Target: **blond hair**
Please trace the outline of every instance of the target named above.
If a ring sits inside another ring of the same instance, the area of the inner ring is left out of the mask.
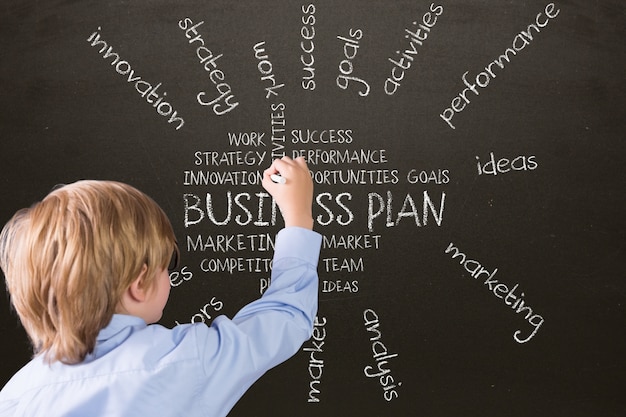
[[[121,296],[139,275],[144,264],[148,267],[145,277],[149,289],[154,283],[157,272],[167,267],[173,252],[177,253],[176,240],[170,223],[164,212],[151,198],[129,185],[108,181],[80,181],[56,189],[30,208],[18,211],[0,233],[0,266],[4,272],[12,304],[32,342],[36,354],[43,354],[47,362],[59,361],[69,364],[80,363],[94,349],[98,332],[109,323],[118,306]]]

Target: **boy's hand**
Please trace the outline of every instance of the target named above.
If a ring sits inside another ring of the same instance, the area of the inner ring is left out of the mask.
[[[264,171],[263,186],[273,197],[279,207],[285,223],[285,227],[295,226],[306,228],[312,231],[313,225],[312,210],[313,188],[313,182],[304,158],[299,157],[294,160],[286,156],[281,159],[274,160],[271,166]],[[274,182],[271,178],[271,174],[278,174],[286,180],[284,184]]]

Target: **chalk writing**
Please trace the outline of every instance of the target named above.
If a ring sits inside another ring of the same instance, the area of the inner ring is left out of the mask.
[[[271,111],[270,115],[271,133],[272,152],[271,153],[272,159],[276,159],[285,156],[284,150],[285,134],[285,110],[286,106],[282,103],[271,103],[270,107]],[[256,44],[253,48],[256,57],[258,61],[257,69],[261,74],[261,81],[266,81],[271,84],[265,88],[266,94],[266,99],[277,98],[280,88],[284,87],[284,84],[278,84],[275,78],[271,61],[265,51],[265,40]]]
[[[514,334],[514,340],[519,343],[525,343],[535,336],[540,327],[544,322],[544,318],[538,314],[534,314],[532,308],[525,304],[523,291],[519,295],[515,294],[519,284],[510,287],[506,284],[500,282],[494,278],[498,270],[496,267],[491,273],[487,270],[476,260],[469,259],[451,242],[444,252],[451,255],[451,259],[459,258],[459,263],[476,281],[482,274],[486,277],[483,283],[492,294],[500,299],[516,313],[525,313],[525,319],[533,328],[532,332],[525,338],[521,336],[522,330],[517,330]]]
[[[172,105],[164,99],[167,94],[165,91],[160,96],[157,91],[161,85],[161,82],[155,85],[142,79],[140,75],[135,75],[135,71],[128,61],[121,59],[118,53],[113,52],[112,46],[100,38],[100,26],[97,31],[93,32],[87,40],[91,47],[101,46],[99,52],[105,60],[110,59],[111,63],[117,73],[121,75],[127,76],[126,81],[134,86],[135,90],[153,107],[160,116],[169,117],[168,123],[177,123],[176,130],[179,130],[185,123],[183,118],[179,116],[177,111],[173,109]]]
[[[330,258],[321,258],[321,264],[323,265],[325,272],[345,272],[343,273],[364,272],[364,265],[363,258],[361,257],[355,259],[353,258],[342,258],[332,257]]]
[[[263,172],[259,170],[255,171],[247,171],[245,170],[221,172],[223,171],[206,171],[208,170],[198,171],[186,170],[182,172],[184,176],[183,181],[183,186],[208,185],[227,185],[236,186],[259,185],[262,183],[263,176]]]
[[[204,306],[199,309],[199,312],[193,315],[190,320],[191,323],[206,323],[213,319],[213,314],[223,309],[224,303],[215,297],[212,297],[210,301],[205,304]],[[181,324],[179,321],[175,321],[176,326]]]
[[[229,145],[234,146],[248,146],[257,147],[266,146],[263,140],[265,133],[259,132],[244,132],[234,133],[228,132]]]
[[[179,286],[185,282],[190,281],[193,277],[193,272],[189,270],[187,266],[183,266],[179,271],[172,271],[169,275],[170,280],[170,284],[173,288]]]
[[[370,170],[362,169],[347,169],[343,170],[310,170],[313,179],[316,184],[329,185],[346,185],[350,184],[361,185],[372,185],[397,184],[399,180],[398,170],[380,169],[374,169]]]
[[[319,403],[320,401],[319,396],[321,392],[318,388],[321,383],[324,365],[324,359],[320,356],[324,353],[323,346],[325,342],[326,334],[325,326],[327,322],[325,316],[321,320],[316,316],[314,321],[314,325],[311,339],[306,343],[302,349],[302,351],[310,354],[308,365],[308,372],[310,377],[309,388],[309,392],[307,402],[312,403]]]
[[[206,273],[226,273],[232,275],[236,273],[242,273],[246,272],[253,273],[267,273],[271,271],[272,263],[272,258],[258,258],[260,257],[248,258],[240,257],[234,258],[228,257],[230,258],[205,258],[200,263],[200,269]]]
[[[354,68],[354,66],[352,62],[358,53],[359,41],[363,35],[363,31],[360,29],[355,29],[349,28],[349,38],[342,36],[337,36],[338,39],[344,42],[343,49],[345,59],[340,62],[339,67],[340,75],[337,76],[336,82],[339,87],[345,90],[348,88],[350,81],[354,81],[360,83],[362,88],[357,92],[361,96],[366,96],[369,94],[370,88],[369,84],[364,80],[358,77],[352,75]]]
[[[375,311],[371,309],[366,309],[363,313],[363,317],[367,332],[372,335],[369,338],[371,345],[372,358],[376,361],[374,365],[369,365],[365,366],[363,372],[369,378],[378,378],[379,383],[383,390],[383,396],[388,403],[399,396],[397,388],[401,386],[403,382],[397,382],[391,373],[391,369],[389,365],[389,360],[398,357],[397,353],[390,354],[386,346],[382,341],[382,333],[379,328],[380,326],[379,317]]]
[[[291,132],[291,142],[294,144],[336,144],[334,143],[343,144],[349,144],[353,142],[353,133],[352,129],[324,129],[320,130],[312,129],[293,129]]]
[[[417,227],[428,226],[428,214],[431,212],[438,227],[442,225],[443,219],[443,213],[446,193],[442,191],[440,202],[439,209],[437,210],[427,191],[423,191],[422,206],[422,212],[420,213],[411,194],[407,193],[403,201],[402,207],[397,213],[393,211],[393,195],[391,191],[387,191],[386,198],[377,193],[373,192],[368,194],[368,213],[367,217],[368,231],[373,233],[374,225],[374,221],[384,213],[386,213],[386,219],[385,226],[389,228],[398,225],[402,219],[412,217]]]
[[[492,151],[490,154],[490,160],[482,165],[479,157],[476,155],[478,174],[480,175],[485,174],[492,175],[496,175],[513,171],[531,171],[537,168],[538,164],[535,160],[535,156],[518,156],[511,160],[507,158],[496,159]]]
[[[328,192],[319,193],[315,198],[315,202],[324,210],[325,214],[321,214],[316,217],[317,223],[323,226],[329,225],[335,221],[341,226],[345,226],[351,223],[354,219],[354,213],[346,204],[346,200],[348,201],[352,200],[352,195],[346,192],[338,194],[333,198],[332,194]],[[336,215],[334,209],[336,205],[343,213]]]
[[[261,75],[261,81],[267,81],[271,85],[265,87],[266,95],[266,100],[273,96],[277,96],[280,88],[284,87],[284,84],[278,84],[273,73],[273,67],[268,55],[265,52],[265,41],[261,41],[254,46],[253,49],[256,57],[258,61],[257,68]]]
[[[526,31],[522,31],[515,36],[512,43],[512,46],[507,48],[505,52],[485,67],[485,71],[481,72],[474,77],[474,83],[469,82],[466,78],[469,71],[467,71],[461,76],[462,80],[466,87],[462,92],[452,99],[450,107],[443,110],[440,116],[448,125],[451,129],[456,129],[452,123],[452,119],[456,113],[462,112],[471,101],[466,97],[469,90],[477,96],[480,94],[476,87],[485,88],[488,86],[492,78],[496,78],[496,74],[493,71],[493,65],[498,66],[502,71],[505,67],[505,63],[511,63],[511,56],[515,56],[533,41],[533,30],[538,34],[547,26],[550,20],[558,16],[560,9],[555,9],[554,3],[550,3],[544,8],[545,18],[542,12],[536,15],[535,22],[530,24]]]
[[[410,169],[407,175],[407,182],[411,184],[415,184],[419,183],[423,184],[427,184],[431,183],[440,185],[449,183],[450,179],[449,175],[450,171],[447,169],[430,170],[430,171],[425,170],[419,171],[416,169]]]
[[[346,281],[342,280],[322,280],[322,293],[329,293],[333,292],[340,293],[342,292],[355,293],[359,291],[359,281],[357,280]]]
[[[197,165],[204,165],[219,166],[223,165],[230,166],[263,166],[267,163],[266,159],[267,151],[244,151],[238,150],[236,151],[227,151],[223,152],[209,151],[197,151],[194,153],[195,159],[194,163]]]
[[[300,56],[300,62],[304,65],[303,70],[304,73],[302,77],[301,85],[304,90],[312,91],[316,89],[315,74],[315,70],[314,66],[315,60],[313,53],[315,46],[314,40],[315,36],[315,27],[316,19],[315,15],[316,9],[314,4],[310,4],[301,6],[302,13],[305,13],[301,18],[303,26],[302,25],[300,33],[303,40],[300,43],[300,47],[303,53]]]
[[[363,235],[336,235],[334,234],[329,236],[323,235],[322,247],[325,249],[339,249],[356,250],[375,249],[379,249],[381,235],[371,235],[367,234]]]
[[[217,219],[213,204],[215,200],[214,194],[210,193],[206,193],[205,200],[205,204],[202,204],[202,199],[198,195],[191,193],[186,193],[183,195],[184,207],[184,224],[186,228],[199,223],[205,219],[217,226],[226,226],[234,221],[238,226],[245,226],[250,224],[261,227],[264,226],[276,225],[277,211],[277,206],[275,202],[268,193],[260,192],[252,194],[244,192],[233,195],[232,191],[227,191],[225,201],[225,206],[226,213],[222,214],[224,219]],[[256,199],[253,208],[246,204]],[[266,199],[270,207],[268,214]],[[256,213],[256,218],[252,211],[253,209]],[[220,211],[224,211],[223,207]]]
[[[214,55],[212,51],[205,47],[205,42],[196,29],[205,22],[202,21],[195,24],[190,18],[186,17],[178,22],[178,27],[185,31],[185,35],[190,45],[197,42],[201,45],[196,48],[196,56],[203,67],[205,71],[209,73],[209,79],[214,85],[219,95],[213,99],[208,101],[205,97],[207,93],[203,91],[199,92],[196,97],[199,104],[206,106],[212,106],[213,112],[217,115],[223,115],[229,112],[238,106],[239,102],[230,102],[234,100],[229,83],[224,82],[225,76],[224,72],[217,67],[217,60],[221,58],[224,54]]]
[[[396,53],[397,57],[391,58],[387,60],[394,65],[391,70],[391,76],[386,79],[384,86],[384,90],[387,95],[393,95],[401,85],[400,81],[404,80],[405,72],[410,69],[418,53],[418,46],[422,46],[428,37],[430,32],[443,12],[443,6],[431,3],[429,11],[423,15],[421,21],[412,21],[413,27],[409,28],[405,28],[405,38],[409,41],[408,45],[403,51],[397,50]]]
[[[273,103],[271,106],[271,127],[272,159],[281,158],[285,156],[284,145],[286,139],[285,134],[285,110],[286,106],[282,103]]]
[[[382,164],[387,163],[386,149],[347,149],[343,150],[333,149],[320,149],[298,150],[292,150],[293,157],[301,156],[305,157],[309,165],[328,164],[340,165],[347,164]]]
[[[218,253],[238,252],[247,250],[270,251],[274,250],[274,240],[270,234],[254,234],[248,235],[242,234],[230,235],[226,234],[206,235],[199,234],[194,236],[187,235],[187,252],[206,251],[210,251]]]

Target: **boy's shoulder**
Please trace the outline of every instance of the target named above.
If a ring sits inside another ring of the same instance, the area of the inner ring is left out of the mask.
[[[45,380],[52,371],[50,366],[45,364],[41,355],[35,357],[25,365],[17,372],[13,375],[0,392],[0,403],[22,397],[25,392],[41,385],[41,381]]]
[[[69,365],[58,362],[50,364],[46,363],[43,355],[38,355],[20,369],[7,383],[0,392],[0,402],[23,398],[29,391],[38,390],[50,385],[69,383],[73,381],[92,379],[119,372],[139,371],[183,361],[198,361],[199,350],[197,346],[198,331],[202,332],[204,324],[183,324],[170,329],[160,325],[129,325],[129,323],[137,323],[137,318],[114,315],[110,325],[101,331],[95,351],[87,356],[81,364]]]

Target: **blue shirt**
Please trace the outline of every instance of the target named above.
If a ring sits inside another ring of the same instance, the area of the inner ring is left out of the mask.
[[[130,416],[136,417],[201,416],[225,416],[250,386],[269,369],[291,357],[311,335],[317,307],[318,287],[317,265],[322,236],[306,229],[291,227],[280,230],[276,238],[271,284],[262,297],[241,309],[232,320],[224,316],[216,317],[210,328],[202,323],[181,325],[171,329],[158,325],[148,325],[141,319],[133,316],[115,315],[109,325],[100,331],[95,350],[79,365],[65,365],[58,362],[46,366],[40,355],[32,360],[9,381],[0,394],[0,416],[74,416],[79,417]]]

